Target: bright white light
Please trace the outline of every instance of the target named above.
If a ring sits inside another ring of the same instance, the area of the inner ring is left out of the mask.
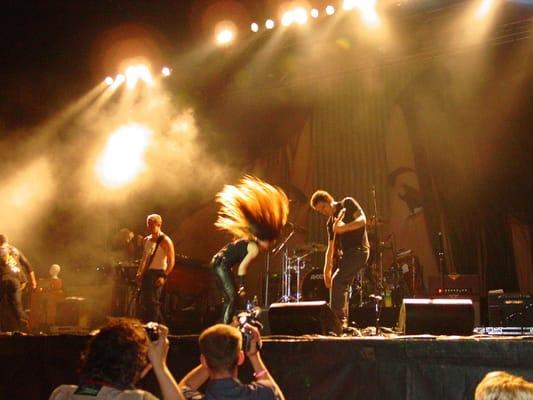
[[[332,15],[335,13],[335,7],[331,5],[328,5],[325,9],[326,14],[331,16]]]
[[[152,135],[152,131],[145,126],[137,124],[130,124],[124,126],[113,132],[109,138],[105,149],[96,164],[95,171],[102,183],[109,188],[113,188],[123,186],[131,181],[145,168],[144,155],[149,143],[149,140]]]
[[[259,30],[259,25],[255,22],[253,22],[250,26],[251,31],[254,32],[258,32]]]
[[[125,81],[125,76],[122,74],[118,74],[115,79],[115,85],[117,85],[117,86],[121,84]]]
[[[274,28],[275,24],[275,22],[271,19],[267,19],[265,23],[265,25],[266,29],[270,29],[269,30]]]
[[[478,19],[482,19],[487,16],[492,7],[493,3],[493,0],[482,0],[481,4],[479,6],[476,11],[475,16]]]
[[[290,11],[287,11],[283,14],[281,19],[281,23],[283,26],[287,26],[291,25],[294,21],[294,15],[293,10],[288,10]]]
[[[293,9],[293,16],[294,20],[297,24],[302,25],[306,23],[308,19],[308,17],[307,10],[301,7],[300,7]]]
[[[139,80],[143,81],[150,86],[154,85],[153,84],[153,79],[151,73],[149,69],[146,65],[136,65],[130,66],[126,69],[125,74],[126,83],[129,89],[133,89],[136,85]]]
[[[112,77],[108,76],[109,77],[106,77],[104,81],[106,85],[110,86],[112,85],[114,81]]]
[[[352,10],[355,8],[356,4],[356,0],[344,0],[343,5],[343,9],[347,11]]]
[[[234,32],[231,30],[226,28],[221,30],[216,34],[216,40],[217,44],[222,45],[226,45],[233,41],[234,37]]]
[[[353,0],[349,3],[353,4],[353,7],[357,8],[361,16],[361,18],[366,25],[373,27],[379,25],[379,17],[376,10],[376,0]]]
[[[319,16],[319,10],[315,8],[314,8],[312,9],[311,9],[310,13],[311,17],[316,18],[320,17]]]
[[[171,73],[171,69],[170,68],[165,66],[166,67],[163,67],[161,71],[162,75],[166,77],[170,76]]]

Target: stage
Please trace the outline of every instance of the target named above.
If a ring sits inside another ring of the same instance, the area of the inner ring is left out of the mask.
[[[380,337],[269,336],[264,338],[263,358],[288,399],[447,399],[472,399],[476,385],[488,371],[504,369],[533,381],[533,336],[509,337],[467,337],[400,336]],[[0,399],[16,400],[47,399],[53,388],[62,383],[76,383],[79,354],[84,347],[88,337],[84,335],[14,336],[6,334],[0,337],[0,357],[2,361],[0,377]],[[168,363],[177,381],[198,362],[197,335],[172,336]],[[157,383],[151,373],[140,386],[158,395]],[[246,368],[241,371],[243,380],[250,379],[250,371]]]

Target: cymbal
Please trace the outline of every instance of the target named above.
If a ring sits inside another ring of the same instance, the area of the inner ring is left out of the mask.
[[[309,252],[322,252],[326,250],[328,246],[318,243],[308,243],[304,244],[296,245],[295,249],[296,251]]]

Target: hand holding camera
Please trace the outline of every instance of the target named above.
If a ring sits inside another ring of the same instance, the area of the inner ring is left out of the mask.
[[[260,349],[262,344],[259,330],[263,328],[262,324],[257,319],[261,309],[257,307],[250,310],[251,311],[241,312],[238,316],[239,329],[242,335],[243,340],[242,349],[246,354],[248,356],[254,356]]]
[[[148,357],[151,363],[155,368],[163,366],[166,362],[166,360],[169,348],[168,334],[169,332],[168,328],[164,325],[153,322],[150,322],[144,325],[148,338],[149,336],[150,342],[148,352]]]

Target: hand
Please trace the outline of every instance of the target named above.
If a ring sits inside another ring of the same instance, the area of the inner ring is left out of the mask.
[[[237,291],[237,294],[242,298],[244,298],[246,295],[245,287],[244,286],[240,286]]]
[[[154,286],[158,288],[159,287],[163,286],[165,282],[166,277],[160,277],[155,281]]]
[[[161,367],[165,365],[168,352],[169,348],[169,343],[168,336],[169,330],[166,326],[161,324],[157,324],[158,331],[159,335],[159,339],[154,342],[150,342],[148,350],[148,357],[151,364],[155,367]]]
[[[247,352],[246,353],[246,357],[251,357],[256,356],[262,345],[261,337],[258,328],[249,324],[245,324],[244,327],[245,330],[252,335],[250,341],[249,347]]]
[[[35,279],[33,281],[32,279],[31,286],[31,287],[33,290],[37,289],[37,283]]]

